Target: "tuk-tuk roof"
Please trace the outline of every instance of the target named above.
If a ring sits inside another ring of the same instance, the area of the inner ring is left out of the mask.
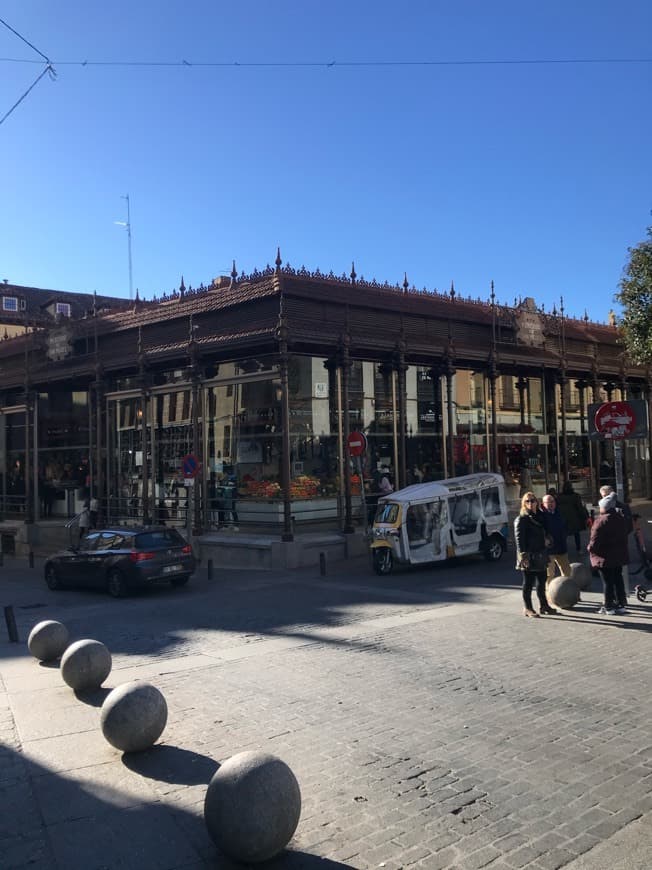
[[[415,484],[381,497],[378,503],[393,502],[405,503],[409,502],[426,501],[461,493],[469,490],[478,489],[504,484],[504,478],[500,474],[488,472],[482,472],[443,480]]]

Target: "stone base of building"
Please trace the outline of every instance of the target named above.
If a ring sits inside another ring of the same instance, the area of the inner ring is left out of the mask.
[[[196,538],[194,544],[202,561],[212,559],[215,566],[254,570],[288,570],[302,567],[319,566],[321,554],[325,554],[327,564],[367,553],[368,545],[362,533],[346,535],[334,532],[296,534],[293,541],[285,542],[276,537],[243,534],[209,533]]]

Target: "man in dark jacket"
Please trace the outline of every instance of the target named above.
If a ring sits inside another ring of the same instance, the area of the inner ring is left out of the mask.
[[[625,614],[626,596],[623,575],[623,566],[628,563],[627,526],[626,520],[617,509],[616,493],[611,493],[599,501],[600,514],[592,525],[588,547],[591,565],[600,571],[604,587],[604,603],[599,612],[609,615]]]
[[[555,577],[557,567],[559,570],[559,576],[571,577],[571,571],[568,554],[567,541],[568,529],[563,517],[557,506],[556,499],[552,494],[548,493],[542,498],[542,512],[545,528],[548,538],[548,552],[549,558],[547,568],[547,585]]]

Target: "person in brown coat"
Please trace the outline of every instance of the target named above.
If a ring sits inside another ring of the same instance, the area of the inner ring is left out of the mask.
[[[599,501],[600,514],[592,525],[588,547],[591,565],[599,570],[604,585],[604,603],[599,612],[608,615],[625,614],[626,598],[623,576],[623,566],[628,564],[628,532],[626,520],[617,509],[616,493],[611,493]]]

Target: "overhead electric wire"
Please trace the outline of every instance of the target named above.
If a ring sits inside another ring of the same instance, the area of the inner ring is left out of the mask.
[[[7,29],[39,55],[45,61],[46,66],[31,85],[5,114],[0,119],[0,126],[9,116],[26,97],[44,76],[49,73],[51,78],[56,78],[56,72],[49,58],[21,34],[8,24],[5,20],[0,18],[0,24],[4,25]],[[26,61],[33,63],[41,63],[41,61]]]
[[[46,63],[50,64],[50,59],[37,48],[23,36],[6,22],[5,20],[0,18],[0,24],[4,25],[10,31],[22,41],[30,47],[46,61]]]
[[[52,76],[56,75],[52,67],[48,64],[46,67],[27,90],[5,114],[0,119],[0,126],[28,95],[31,91],[46,73],[50,73]]]
[[[652,64],[652,58],[539,58],[533,59],[410,60],[332,61],[191,61],[184,59],[173,61],[115,60],[59,60],[52,62],[59,66],[83,66],[142,67],[206,67],[225,68],[234,67],[325,68],[342,67],[353,68],[376,67],[418,67],[516,65],[588,65],[611,64]],[[16,58],[0,57],[0,62],[9,63],[39,63],[35,60]]]

